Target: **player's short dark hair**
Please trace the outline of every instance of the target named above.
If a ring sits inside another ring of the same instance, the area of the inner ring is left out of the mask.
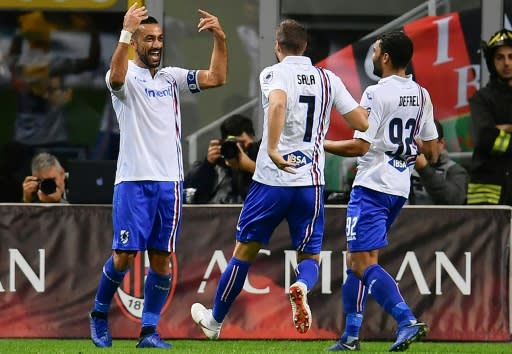
[[[286,19],[281,22],[277,30],[276,35],[276,40],[280,46],[285,52],[295,54],[302,55],[306,48],[307,44],[307,32],[304,26],[298,22],[294,20],[290,19]]]
[[[148,16],[148,18],[144,20],[141,21],[140,24],[158,24],[158,21],[156,20],[157,19],[151,16]]]
[[[236,136],[240,135],[244,132],[254,137],[255,133],[251,119],[250,119],[245,116],[239,114],[235,114],[226,119],[220,126],[221,134],[221,138],[225,139],[229,136]]]
[[[149,24],[158,24],[158,22],[155,17],[149,16],[145,19],[140,22],[140,25]],[[133,36],[138,36],[139,30],[139,28],[137,28],[135,32],[134,31]]]
[[[381,53],[388,53],[391,59],[391,62],[394,68],[406,68],[410,62],[412,58],[413,52],[413,44],[411,39],[402,31],[395,30],[387,33],[383,34],[377,38],[380,42]]]

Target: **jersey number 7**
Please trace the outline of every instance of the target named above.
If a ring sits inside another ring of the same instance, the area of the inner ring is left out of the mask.
[[[303,139],[304,142],[310,142],[312,137],[313,119],[315,108],[315,96],[310,96],[300,95],[299,98],[299,102],[308,104],[307,105],[306,122],[306,126],[305,133]]]

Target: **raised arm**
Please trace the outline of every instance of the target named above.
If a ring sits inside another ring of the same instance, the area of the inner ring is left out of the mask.
[[[112,89],[117,90],[123,86],[128,68],[128,54],[130,43],[131,34],[134,33],[142,21],[148,17],[146,8],[143,6],[139,8],[137,3],[134,3],[128,10],[124,17],[123,28],[120,39],[112,57],[110,70],[110,84]]]
[[[227,74],[227,51],[226,36],[219,22],[218,18],[202,10],[198,10],[201,17],[198,24],[198,31],[201,32],[207,30],[213,33],[214,42],[211,56],[210,65],[208,70],[198,70],[198,81],[199,85],[202,90],[220,86],[226,84]]]

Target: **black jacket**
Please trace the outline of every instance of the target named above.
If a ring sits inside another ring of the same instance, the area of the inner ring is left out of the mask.
[[[193,200],[194,203],[212,203],[219,204],[242,203],[247,195],[249,187],[252,181],[252,174],[244,171],[233,169],[225,165],[224,161],[221,159],[215,164],[210,164],[206,158],[195,162],[190,170],[185,177],[184,188],[196,188]],[[246,153],[251,159],[255,161],[257,156],[261,140],[251,145]]]
[[[474,147],[468,192],[468,204],[503,204],[512,205],[512,143],[511,134],[497,129],[495,125],[504,124],[512,124],[512,88],[496,77],[491,77],[489,84],[477,91],[470,100],[472,134]]]
[[[429,164],[420,171],[414,170],[411,176],[411,192],[409,196],[409,203],[420,205],[462,205],[466,203],[466,198],[468,183],[468,173],[464,167],[450,159],[446,151],[441,151],[437,164]]]

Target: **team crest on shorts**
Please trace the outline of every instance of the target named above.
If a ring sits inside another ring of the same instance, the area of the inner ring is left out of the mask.
[[[123,314],[130,319],[136,322],[140,322],[142,316],[142,312],[144,301],[144,284],[148,269],[149,269],[149,259],[146,251],[143,253],[139,252],[134,259],[134,263],[129,272],[127,272],[122,282],[118,288],[115,300],[120,307]],[[169,294],[163,307],[162,312],[166,310],[173,298],[175,286],[177,278],[177,262],[175,254],[173,252],[171,259],[171,286]]]
[[[126,245],[128,241],[129,237],[129,231],[127,230],[121,230],[120,235],[120,240],[122,244]]]

